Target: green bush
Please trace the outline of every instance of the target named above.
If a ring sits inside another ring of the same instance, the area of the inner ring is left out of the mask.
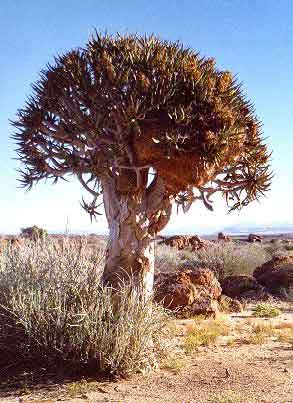
[[[48,234],[46,230],[38,227],[38,226],[35,225],[31,227],[22,228],[21,231],[21,236],[29,239],[35,241],[41,240],[45,240],[47,238]]]
[[[261,303],[263,304],[258,304],[257,306],[253,308],[253,312],[255,316],[260,317],[272,318],[275,317],[279,316],[281,313],[281,312],[277,307],[267,304]]]
[[[3,366],[25,357],[29,357],[43,367],[51,368],[88,367],[95,371],[123,374],[150,367],[155,361],[156,356],[160,350],[161,330],[165,324],[166,314],[149,300],[142,300],[140,287],[128,283],[115,297],[112,290],[101,285],[100,277],[104,264],[104,257],[100,249],[89,248],[85,242],[65,241],[64,242],[28,243],[17,249],[5,248],[0,256],[0,354]]]

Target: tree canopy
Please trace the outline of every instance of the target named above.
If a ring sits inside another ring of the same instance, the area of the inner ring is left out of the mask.
[[[218,70],[213,59],[203,57],[178,42],[173,43],[154,37],[100,35],[96,34],[83,48],[74,49],[58,57],[41,72],[39,80],[33,85],[33,94],[28,100],[24,108],[19,110],[14,125],[17,129],[14,135],[18,145],[18,155],[24,166],[22,173],[22,184],[29,188],[42,179],[51,178],[55,181],[70,174],[76,175],[85,188],[94,196],[94,203],[83,205],[91,214],[95,214],[95,201],[102,191],[101,178],[113,178],[120,193],[136,193],[147,187],[147,177],[151,168],[156,177],[164,181],[165,191],[186,207],[199,197],[211,209],[210,196],[218,191],[222,193],[231,209],[238,209],[256,199],[268,189],[270,182],[269,154],[262,138],[261,123],[257,118],[252,104],[243,93],[242,86],[230,72]]]

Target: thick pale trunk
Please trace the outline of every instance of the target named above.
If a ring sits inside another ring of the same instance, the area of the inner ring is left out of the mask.
[[[150,209],[154,204],[153,198],[150,205],[150,198],[146,197],[146,193],[134,193],[125,194],[118,192],[113,181],[108,180],[103,183],[103,193],[105,210],[109,226],[109,238],[106,259],[106,263],[103,275],[103,282],[116,288],[123,282],[127,281],[131,278],[142,286],[146,295],[150,295],[153,289],[154,271],[154,238],[160,227],[159,222],[166,224],[171,213],[171,209],[168,210],[168,214],[160,215],[159,207],[156,207],[155,212]]]
[[[136,232],[133,227],[118,217],[118,220],[115,220],[110,227],[109,240],[107,251],[107,258],[103,276],[103,279],[106,284],[110,284],[115,287],[117,286],[119,282],[127,281],[132,278],[135,281],[139,281],[148,294],[152,292],[153,287],[154,269],[154,241],[148,237],[143,239],[139,239]]]
[[[135,194],[130,195],[118,193],[113,183],[108,181],[103,186],[104,202],[109,228],[109,237],[107,250],[106,263],[103,276],[104,283],[117,287],[120,282],[127,281],[131,278],[135,281],[139,281],[147,293],[151,293],[153,287],[154,267],[154,242],[153,237],[149,232],[149,220],[146,214],[146,207],[141,195]]]

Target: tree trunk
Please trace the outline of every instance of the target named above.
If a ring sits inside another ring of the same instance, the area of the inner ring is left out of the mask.
[[[161,228],[159,223],[164,221],[165,226],[171,214],[171,204],[169,199],[169,215],[167,220],[165,214],[163,221],[158,206],[154,209],[154,201],[150,198],[145,188],[143,192],[134,192],[124,193],[117,190],[116,184],[113,180],[107,179],[103,184],[103,190],[104,204],[109,227],[109,238],[106,257],[106,263],[103,275],[103,283],[115,287],[119,287],[119,283],[126,282],[132,279],[143,287],[146,296],[151,294],[153,289],[154,271],[154,239],[157,233]]]

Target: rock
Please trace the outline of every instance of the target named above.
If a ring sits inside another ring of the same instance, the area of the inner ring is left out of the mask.
[[[241,312],[243,311],[243,307],[240,301],[236,299],[231,298],[225,295],[221,295],[219,300],[219,304],[220,310],[226,313],[232,313]]]
[[[223,232],[219,232],[218,235],[218,240],[221,241],[230,241],[231,239],[227,234],[226,236]]]
[[[255,278],[251,276],[242,275],[238,275],[234,275],[225,277],[221,282],[221,286],[224,294],[231,298],[241,298],[239,299],[245,298],[260,299],[265,296],[265,291],[263,287],[257,282]]]
[[[221,286],[211,270],[204,268],[197,268],[193,269],[185,269],[172,273],[160,273],[155,276],[155,300],[161,303],[167,308],[176,312],[177,316],[187,318],[198,314],[209,315],[215,315],[218,309],[218,300],[221,294]]]
[[[254,278],[262,285],[268,289],[268,291],[279,296],[286,296],[293,287],[293,256],[275,256],[273,259],[256,268],[253,273]]]
[[[163,243],[171,247],[174,247],[180,250],[190,247],[193,251],[198,250],[204,247],[204,246],[209,243],[207,241],[203,241],[199,236],[195,235],[195,236],[176,235],[171,237],[162,239],[159,243],[161,244]]]
[[[249,234],[247,241],[251,243],[258,242],[262,242],[262,237],[258,235],[254,234]]]
[[[171,247],[174,247],[178,249],[179,250],[181,250],[189,246],[189,237],[187,236],[180,235],[177,235],[166,238],[159,243],[163,243]]]
[[[191,236],[189,239],[189,245],[193,251],[196,250],[198,250],[202,248],[207,244],[205,240],[204,242],[199,236],[195,235],[196,236]]]

